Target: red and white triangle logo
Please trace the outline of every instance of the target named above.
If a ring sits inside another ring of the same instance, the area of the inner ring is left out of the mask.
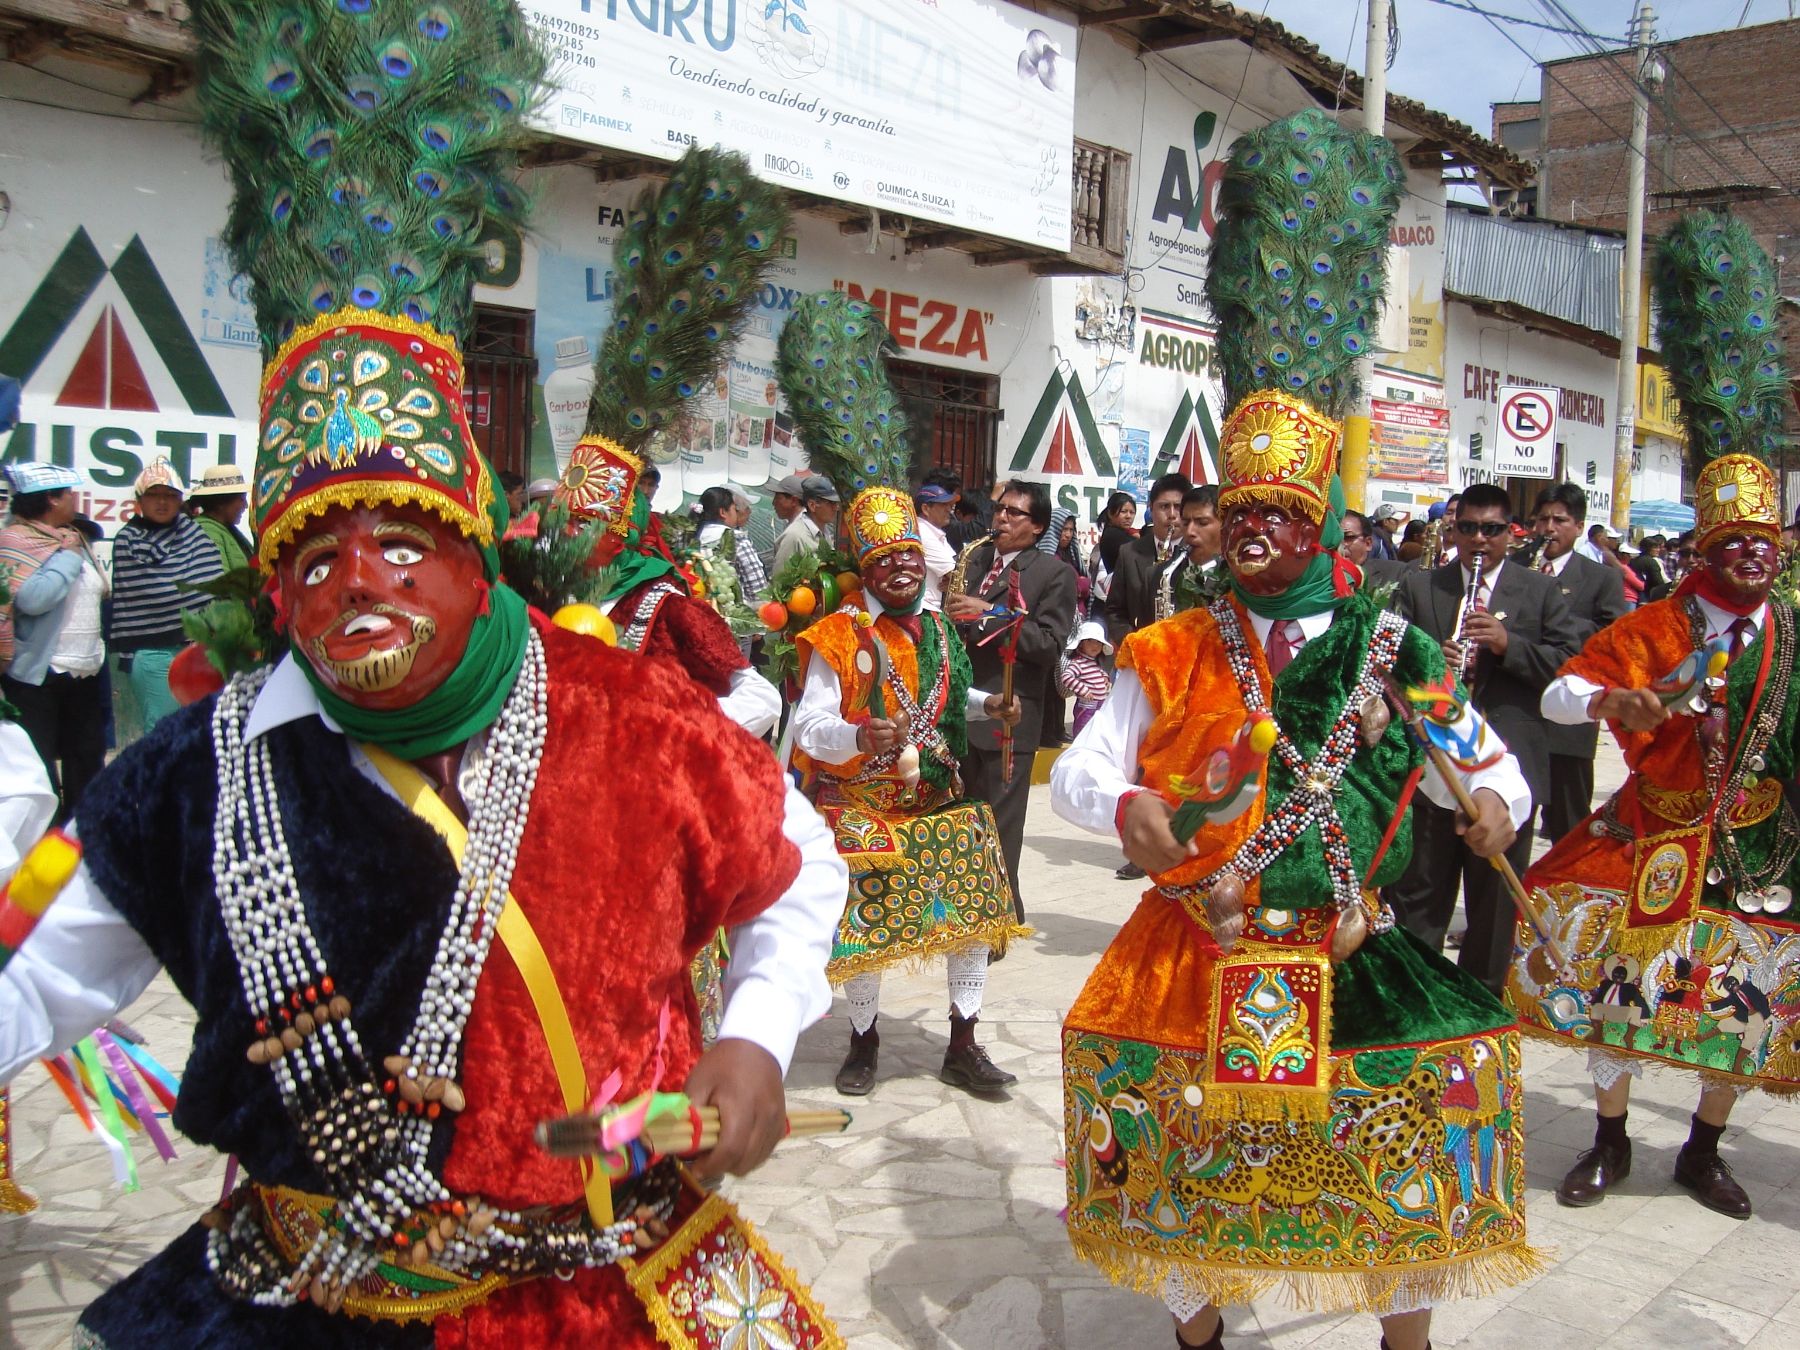
[[[56,406],[155,413],[161,411],[146,375],[114,306],[106,303],[55,401]]]

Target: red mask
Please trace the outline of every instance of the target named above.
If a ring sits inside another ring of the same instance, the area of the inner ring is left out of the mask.
[[[326,685],[348,702],[374,711],[409,707],[441,685],[461,661],[476,619],[489,603],[480,551],[453,527],[416,507],[382,506],[331,509],[280,555],[276,576],[291,638]]]
[[[1275,595],[1284,591],[1305,573],[1318,549],[1320,527],[1309,519],[1285,508],[1259,502],[1234,506],[1227,514],[1223,527],[1224,557],[1238,584],[1254,595]]]
[[[924,580],[923,552],[917,548],[904,548],[888,552],[863,566],[863,580],[869,591],[888,612],[910,613],[917,607]]]

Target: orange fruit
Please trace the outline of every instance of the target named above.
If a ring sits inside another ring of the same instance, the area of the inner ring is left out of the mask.
[[[853,571],[845,571],[836,575],[835,580],[841,593],[846,596],[850,593],[861,590],[862,582],[858,573]]]
[[[803,585],[795,588],[788,597],[787,606],[792,613],[804,617],[811,616],[816,610],[818,603],[818,596],[813,590]]]
[[[758,614],[760,620],[770,631],[778,631],[786,626],[789,611],[780,602],[771,600],[759,607]]]
[[[612,620],[594,605],[577,603],[564,606],[558,610],[552,618],[554,624],[569,631],[596,638],[610,645],[617,645],[617,630]]]

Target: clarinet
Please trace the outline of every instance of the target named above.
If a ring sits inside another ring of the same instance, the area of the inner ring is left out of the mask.
[[[1463,632],[1469,617],[1475,612],[1482,583],[1482,573],[1477,569],[1472,569],[1472,579],[1464,598],[1452,636],[1450,641],[1463,644],[1463,655],[1457,671],[1458,677],[1466,687],[1473,673],[1478,651],[1475,646],[1464,641]]]

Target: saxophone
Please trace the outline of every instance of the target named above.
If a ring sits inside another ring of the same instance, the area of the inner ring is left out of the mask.
[[[967,593],[967,573],[970,562],[975,551],[995,538],[994,532],[971,540],[959,552],[954,567],[946,578],[943,589],[944,599],[947,601],[953,597]]]
[[[1435,569],[1444,559],[1444,531],[1449,518],[1447,514],[1428,522],[1419,562],[1422,569],[1427,570]]]

